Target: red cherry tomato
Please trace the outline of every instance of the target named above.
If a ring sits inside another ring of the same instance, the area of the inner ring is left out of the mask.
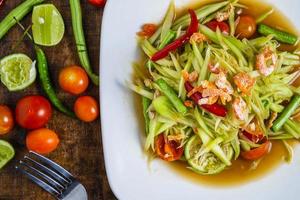
[[[239,21],[237,25],[235,35],[242,39],[245,38],[251,38],[254,34],[256,31],[256,24],[255,20],[252,16],[248,15],[243,15],[245,16],[240,16]]]
[[[269,141],[264,142],[261,146],[256,148],[249,151],[247,151],[241,152],[241,156],[245,159],[250,160],[256,160],[262,157],[268,153],[270,152],[272,145],[273,144]]]
[[[106,1],[107,0],[89,0],[88,2],[93,5],[97,7],[103,7],[105,5]]]
[[[207,23],[206,22],[206,26],[210,28],[211,30],[216,31],[217,29],[217,27],[219,27],[220,31],[225,34],[229,34],[229,31],[230,29],[228,24],[224,22],[219,22],[215,20],[213,20],[211,21]]]
[[[14,126],[14,122],[13,115],[11,110],[8,106],[2,105],[0,105],[0,135],[6,134],[10,132],[13,128]]]
[[[74,105],[74,111],[77,117],[83,121],[87,122],[91,122],[98,118],[99,112],[99,108],[98,103],[93,97],[87,96],[82,96],[77,99]]]
[[[29,129],[35,129],[43,127],[49,120],[52,114],[52,110],[51,105],[47,99],[41,96],[28,96],[19,100],[17,104],[15,112],[16,112],[16,120],[19,125],[24,128]]]
[[[60,72],[59,77],[59,84],[61,88],[65,91],[70,93],[76,95],[83,93],[87,88],[89,83],[89,80],[86,72],[81,67],[77,66],[70,66],[65,68]]]
[[[168,161],[175,161],[180,159],[183,153],[183,147],[178,147],[181,145],[174,141],[169,141],[165,138],[164,134],[160,134],[156,139],[155,143],[155,147],[156,153],[161,159]]]
[[[26,137],[26,145],[28,149],[29,150],[42,154],[46,154],[51,152],[55,150],[57,147],[59,143],[59,139],[56,133],[46,128],[41,128],[43,129],[39,129],[29,132]]]

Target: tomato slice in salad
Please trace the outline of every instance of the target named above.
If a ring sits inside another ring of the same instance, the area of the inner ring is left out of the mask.
[[[161,134],[156,138],[155,145],[155,150],[157,155],[162,159],[168,161],[175,161],[180,159],[183,154],[184,148],[179,146],[181,145],[177,142],[172,140],[173,141],[169,141],[164,135],[165,134]]]
[[[265,140],[266,137],[262,134],[257,135],[255,134],[250,133],[246,131],[243,131],[242,134],[248,139],[253,142],[257,144],[257,143],[261,143],[260,142]]]
[[[270,141],[266,141],[266,142],[261,145],[261,146],[251,150],[247,151],[241,152],[241,155],[244,159],[249,160],[256,160],[262,157],[268,153],[269,153],[272,147],[272,143]]]
[[[265,137],[261,127],[258,120],[256,119],[254,119],[244,130],[242,133],[246,138],[255,143],[262,143],[266,141],[266,137]]]
[[[219,22],[215,20],[213,20],[211,21],[207,23],[206,22],[206,26],[210,28],[211,30],[216,31],[218,26],[218,28],[219,28],[222,33],[229,34],[229,25],[225,22]]]

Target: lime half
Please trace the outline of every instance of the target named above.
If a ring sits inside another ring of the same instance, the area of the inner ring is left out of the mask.
[[[44,5],[39,5],[34,7],[32,17],[32,30],[34,41],[37,44],[45,46],[53,46],[57,44],[62,40],[65,30],[63,19],[61,15],[57,9],[53,4],[42,4]]]
[[[35,81],[36,77],[36,73],[35,62],[32,61],[29,57],[24,54],[13,54],[3,58],[0,62],[0,70],[1,80],[3,84],[7,87],[9,91],[16,91],[21,90],[27,87]]]
[[[7,142],[3,140],[0,140],[0,169],[5,165],[14,157],[15,153],[14,148]]]

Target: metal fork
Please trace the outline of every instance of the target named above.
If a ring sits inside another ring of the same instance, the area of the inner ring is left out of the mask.
[[[34,152],[30,151],[28,155],[25,155],[23,159],[19,161],[15,168],[25,175],[32,181],[51,194],[58,200],[87,200],[87,194],[86,190],[83,185],[76,180],[69,172],[54,162]]]

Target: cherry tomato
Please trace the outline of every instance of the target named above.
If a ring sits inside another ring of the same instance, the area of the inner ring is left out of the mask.
[[[241,156],[245,159],[250,160],[256,160],[262,157],[268,153],[270,152],[272,145],[273,144],[269,141],[264,142],[261,146],[256,148],[249,151],[241,152]]]
[[[265,141],[266,139],[266,137],[265,137],[262,129],[258,120],[256,118],[246,127],[245,128],[243,132],[242,132],[244,136],[250,140],[251,141],[255,143],[261,143]]]
[[[215,20],[213,20],[211,21],[207,23],[206,22],[206,26],[210,28],[211,30],[216,31],[217,29],[218,26],[220,30],[220,31],[225,34],[229,34],[229,25],[227,23],[223,22],[219,22]]]
[[[16,120],[19,125],[24,128],[29,129],[35,129],[43,127],[49,120],[50,119],[52,114],[52,110],[51,105],[47,99],[41,96],[28,96],[19,100],[17,104],[15,112],[16,112]]]
[[[155,147],[156,153],[161,159],[168,161],[175,161],[180,159],[183,153],[183,147],[178,147],[181,145],[175,141],[169,141],[165,138],[164,134],[160,134],[156,139],[155,143]]]
[[[265,139],[266,137],[262,134],[253,134],[246,131],[242,131],[244,132],[242,133],[246,138],[255,143],[259,143]]]
[[[235,31],[236,36],[237,36],[242,39],[245,38],[251,38],[254,34],[256,31],[256,24],[255,20],[252,16],[248,15],[243,15],[245,16],[240,16],[239,21],[236,28],[236,33]]]
[[[87,88],[89,83],[89,80],[86,72],[81,67],[77,66],[70,66],[65,68],[60,72],[59,77],[59,84],[61,88],[65,91],[70,93],[76,95],[83,93]]]
[[[156,31],[157,29],[157,25],[148,23],[149,24],[145,24],[142,26],[142,30],[139,32],[137,34],[142,37],[146,37],[148,38],[152,36]]]
[[[26,137],[26,145],[29,150],[42,154],[46,154],[51,152],[55,150],[57,147],[59,143],[59,139],[56,133],[46,128],[42,128],[40,129],[39,129],[29,132]]]
[[[99,113],[99,109],[97,101],[92,97],[90,96],[82,96],[77,99],[74,105],[74,111],[77,117],[83,121],[87,122],[91,122],[95,120],[98,117]]]
[[[8,106],[2,105],[0,105],[0,135],[6,134],[10,132],[13,128],[14,126],[14,122],[13,115],[11,110]]]
[[[89,0],[88,2],[93,5],[97,7],[103,7],[105,5],[106,1],[107,0]]]

